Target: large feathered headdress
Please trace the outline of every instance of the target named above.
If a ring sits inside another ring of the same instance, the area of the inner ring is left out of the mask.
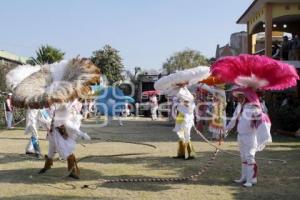
[[[48,65],[38,66],[20,66],[9,72],[6,77],[7,79],[7,85],[13,89],[13,98],[12,96],[13,105],[17,107],[22,107],[39,108],[48,107],[55,103],[61,103],[71,101],[78,97],[82,97],[82,95],[86,95],[90,90],[90,85],[100,81],[100,70],[89,60],[76,58],[68,61],[66,60]]]
[[[293,66],[273,59],[265,56],[255,55],[249,55],[245,54],[238,56],[230,56],[222,58],[216,61],[212,66],[212,74],[221,80],[227,83],[235,84],[244,87],[249,87],[254,89],[267,90],[283,90],[297,85],[297,80],[300,80],[296,70]]]
[[[175,88],[179,87],[183,85],[190,85],[195,84],[202,80],[210,76],[210,71],[209,67],[205,66],[200,66],[198,67],[189,69],[181,71],[176,72],[167,76],[163,77],[157,81],[156,81],[154,85],[155,89],[159,90],[160,91],[167,91],[173,88]]]
[[[161,92],[169,95],[174,96],[175,96],[180,99],[187,101],[193,101],[194,99],[193,95],[189,91],[186,86],[195,84],[202,80],[210,76],[210,71],[209,67],[204,66],[200,66],[198,67],[189,69],[177,72],[164,77],[155,82],[154,86],[156,90],[163,91]]]

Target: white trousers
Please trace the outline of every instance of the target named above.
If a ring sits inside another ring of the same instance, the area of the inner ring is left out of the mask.
[[[35,150],[33,146],[31,138],[30,138],[27,145],[25,149],[25,152],[35,153]]]
[[[250,134],[238,134],[238,141],[240,153],[241,159],[241,160],[244,164],[245,162],[249,165],[251,164],[255,164],[255,156],[257,148],[257,144],[256,135],[252,133],[248,133]]]
[[[156,120],[157,118],[157,112],[158,108],[157,107],[153,107],[152,109],[151,107],[151,114],[152,120]]]
[[[191,138],[190,136],[191,128],[193,127],[188,127],[186,128],[185,128],[177,132],[177,134],[180,140],[184,142],[189,142]]]
[[[106,121],[107,119],[106,124],[107,125],[112,124],[113,120],[114,117],[112,116],[107,116]],[[123,126],[123,123],[121,118],[119,115],[117,116],[116,117],[120,126]]]

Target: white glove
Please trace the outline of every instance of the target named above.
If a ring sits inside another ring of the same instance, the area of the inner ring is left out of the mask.
[[[81,136],[82,139],[85,140],[91,140],[90,136],[86,133],[83,133]]]

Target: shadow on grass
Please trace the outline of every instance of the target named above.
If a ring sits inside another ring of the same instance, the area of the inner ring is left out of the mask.
[[[162,170],[163,172],[157,177],[180,177],[189,176],[196,172],[198,172],[204,163],[206,163],[212,153],[213,152],[207,153],[199,153],[196,160],[188,160],[188,161],[162,157],[150,157],[146,156],[142,157],[101,156],[91,157],[85,160],[82,160],[78,165],[85,162],[87,163],[122,164],[131,166],[134,165],[144,165],[147,171],[156,170]],[[33,168],[6,170],[0,171],[0,183],[5,183],[39,184],[47,184],[64,183],[67,181],[71,181],[74,179],[67,178],[63,178],[67,172],[66,168],[62,167],[56,167],[54,162],[54,167],[42,175],[37,175],[39,169]],[[119,179],[126,179],[139,178],[143,179],[156,178],[157,176],[152,177],[148,174],[134,175],[126,175],[126,171],[124,175],[112,176],[106,176],[97,170],[98,171],[80,167],[81,172],[80,181],[97,181],[100,179],[106,179],[110,180]],[[128,184],[120,183],[116,183],[112,184],[102,184],[101,187],[112,188],[116,188],[129,190],[146,191],[159,191],[172,189],[170,188],[172,187],[165,184],[147,183],[132,183]],[[169,170],[171,171],[164,171]]]
[[[113,125],[105,127],[84,127],[83,129],[89,133],[92,137],[96,138],[98,137],[104,139],[113,139],[126,140],[129,136],[132,141],[139,142],[162,142],[177,141],[178,139],[177,135],[172,131],[174,124],[169,122],[161,121],[126,121],[123,126]],[[300,139],[298,138],[287,137],[278,135],[273,135],[273,142],[299,142],[300,144]],[[229,142],[233,142],[237,140],[237,132],[233,132],[224,140]],[[202,139],[199,135],[195,134],[195,132],[193,129],[191,136],[193,141],[202,141]],[[210,139],[211,133],[207,132],[203,132],[203,135]],[[95,141],[90,141],[95,144],[97,141],[96,139]],[[97,125],[91,122],[90,122],[90,124]],[[89,125],[86,122],[85,125]]]
[[[53,167],[53,168],[47,171],[46,173],[42,174],[38,174],[38,173],[40,169],[34,168],[15,169],[9,170],[1,170],[0,173],[0,182],[3,183],[12,183],[33,184],[47,183],[51,184],[64,182],[68,181],[72,181],[76,180],[65,176],[67,175],[67,167]],[[97,180],[97,177],[101,177],[102,173],[97,171],[83,168],[80,168],[81,172],[80,179],[78,180],[88,181],[93,180]]]
[[[175,141],[178,139],[176,135],[172,130],[174,126],[168,122],[156,121],[126,121],[123,126],[113,125],[104,127],[100,127],[94,126],[97,124],[91,124],[94,125],[90,127],[85,123],[82,129],[87,132],[88,132],[90,136],[95,138],[99,137],[105,139],[114,139],[125,140],[127,141],[129,136],[131,141],[140,142],[164,142]]]
[[[81,175],[79,180],[75,180],[68,177],[63,177],[67,174],[66,168],[54,168],[41,175],[38,174],[38,170],[34,168],[25,168],[27,169],[7,170],[0,170],[0,183],[29,184],[47,185],[47,186],[61,190],[66,190],[71,191],[74,189],[80,189],[84,184],[79,182],[94,181],[106,180],[125,179],[132,179],[137,178],[148,179],[153,177],[147,176],[134,176],[130,175],[110,176],[103,176],[100,172],[83,168],[81,168]],[[127,190],[146,191],[159,191],[168,190],[172,187],[167,185],[162,184],[144,183],[137,183],[125,184],[123,183],[103,184],[97,183],[98,187],[115,188],[123,189]],[[57,186],[54,184],[61,184],[59,183],[66,184],[65,186]],[[71,187],[67,186],[71,183]]]
[[[53,195],[35,194],[36,195],[22,195],[10,197],[5,197],[0,199],[3,200],[39,200],[43,199],[54,200],[91,200],[99,199],[100,200],[122,200],[122,198],[102,197],[101,196],[97,197],[84,196],[84,197],[69,195],[61,195],[57,196]]]
[[[44,159],[40,158],[40,159],[32,155],[21,154],[11,153],[0,153],[0,164],[3,164],[13,162],[21,162],[28,161],[35,162],[39,162]]]

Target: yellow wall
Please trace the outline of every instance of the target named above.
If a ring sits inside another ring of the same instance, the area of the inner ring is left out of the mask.
[[[256,25],[260,22],[264,22],[265,20],[265,8],[261,8],[263,9],[259,9],[261,10],[259,11],[254,15],[250,18],[249,23],[249,30],[251,34],[253,30]]]
[[[288,3],[284,4],[284,3],[282,4],[273,4],[272,8],[272,12],[273,18],[275,18],[287,15],[300,15],[300,8],[299,10],[300,2],[299,4],[293,3]],[[285,7],[288,5],[291,8],[288,10],[287,11]]]
[[[252,52],[248,52],[250,53],[254,53],[258,50],[260,49],[256,49],[257,45],[256,47],[257,39],[257,34],[253,34],[249,37],[252,37]],[[273,39],[274,41],[274,37],[283,37],[284,33],[283,32],[273,31],[272,33]]]
[[[257,36],[256,38],[257,34],[254,34],[249,36],[252,37],[252,49],[251,47],[252,51],[251,53],[250,51],[251,54],[255,52],[256,50],[256,44]]]
[[[273,31],[272,34],[273,37],[283,37],[284,33],[282,32],[277,31]]]
[[[275,18],[288,15],[300,15],[300,8],[299,10],[300,2],[299,4],[295,3],[280,3],[275,4],[272,4],[272,14],[273,18]],[[248,24],[249,24],[249,33],[251,34],[255,26],[260,22],[265,22],[265,6],[262,8],[251,17]],[[287,4],[290,8],[288,11],[286,8]]]

